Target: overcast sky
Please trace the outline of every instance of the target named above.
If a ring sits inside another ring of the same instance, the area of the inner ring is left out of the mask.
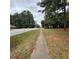
[[[27,10],[31,11],[32,15],[33,13],[34,19],[38,24],[41,24],[41,20],[45,19],[44,18],[44,14],[43,14],[37,11],[43,8],[40,8],[42,7],[37,6],[37,3],[41,1],[42,0],[10,0],[10,13],[12,14],[16,12],[22,12],[23,10]]]

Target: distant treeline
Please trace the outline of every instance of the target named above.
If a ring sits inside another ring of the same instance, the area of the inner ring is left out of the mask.
[[[63,13],[60,13],[58,16],[58,18],[55,18],[53,15],[52,18],[48,19],[49,18],[45,18],[45,20],[42,20],[41,23],[43,28],[64,28],[64,24],[67,24],[66,25],[66,28],[69,28],[69,16],[67,12],[66,14],[66,18],[65,23],[64,22],[64,18],[62,17],[63,15]]]
[[[32,28],[36,26],[37,27],[39,27],[39,25],[35,23],[34,18],[31,12],[29,11],[24,11],[20,13],[16,13],[12,15],[10,15],[10,24],[16,26],[16,28]]]

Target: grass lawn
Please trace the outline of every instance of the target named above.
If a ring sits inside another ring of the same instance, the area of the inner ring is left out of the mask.
[[[69,36],[68,31],[65,31],[61,29],[44,29],[43,31],[45,36],[48,47],[50,57],[52,58],[50,59],[69,59]]]
[[[39,34],[39,30],[35,30],[27,32],[17,35],[13,36],[10,37],[10,59],[30,59],[30,56],[34,48],[35,43]]]

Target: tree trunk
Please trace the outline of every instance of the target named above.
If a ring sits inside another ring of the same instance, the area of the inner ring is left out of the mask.
[[[65,9],[66,5],[66,0],[64,0],[64,30],[66,30],[66,7]]]

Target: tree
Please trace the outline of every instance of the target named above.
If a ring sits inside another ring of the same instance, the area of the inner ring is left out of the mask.
[[[44,20],[42,20],[41,22],[43,29],[45,25],[44,23]]]
[[[16,13],[12,15],[10,15],[10,24],[14,25],[18,28],[28,28],[29,27],[30,28],[35,27],[35,23],[32,13],[29,11],[24,11],[20,13]]]
[[[65,20],[62,22],[64,22],[63,26],[64,24],[64,29],[66,29],[66,7],[68,4],[67,0],[42,0],[43,1],[38,3],[38,5],[41,5],[39,6],[44,8],[45,9],[41,11],[44,12],[45,12],[45,20],[47,20],[48,18],[48,20],[52,19],[53,21],[51,22],[54,22],[50,24],[53,24],[53,27],[58,27],[60,23],[59,20],[60,20],[58,16],[60,13],[61,10],[63,14],[64,15],[60,17],[63,17],[61,18]],[[49,21],[49,23],[50,23],[50,22]]]

